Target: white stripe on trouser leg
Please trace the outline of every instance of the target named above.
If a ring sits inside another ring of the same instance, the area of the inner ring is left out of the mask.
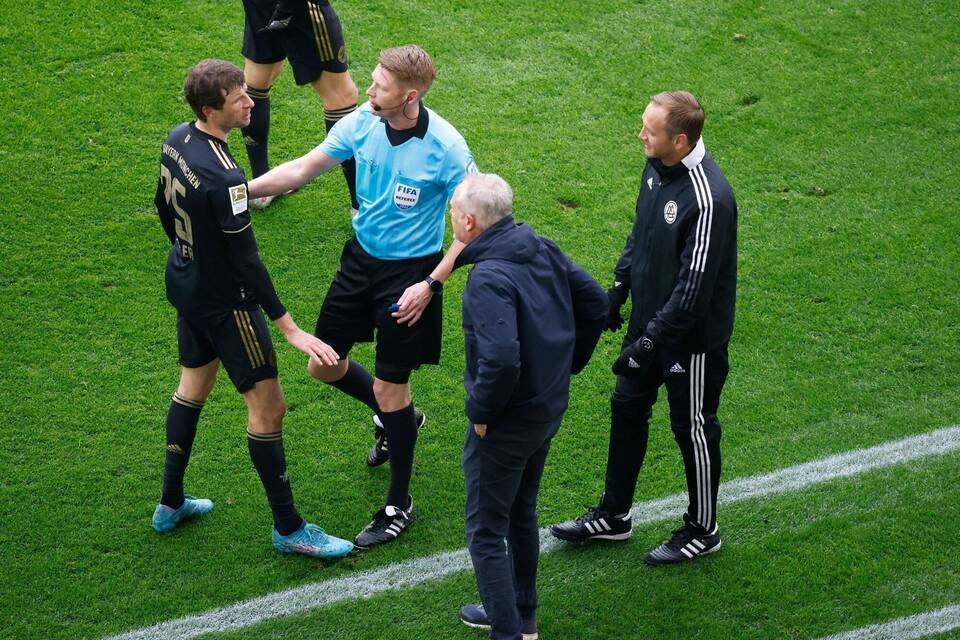
[[[691,354],[688,383],[689,387],[690,433],[695,482],[695,486],[691,490],[691,495],[695,492],[697,504],[697,512],[689,514],[691,518],[695,519],[698,524],[703,524],[702,471],[703,465],[696,435],[700,413],[699,400],[699,359],[697,354]]]
[[[711,507],[709,498],[710,494],[710,481],[709,456],[703,431],[704,365],[705,354],[692,354],[690,364],[690,431],[693,454],[696,483],[696,493],[698,500],[697,514],[691,514],[700,526],[709,528]]]
[[[703,412],[705,400],[706,354],[700,354],[699,377],[700,375],[699,412],[700,416],[698,434],[701,445],[702,457],[704,461],[703,478],[703,496],[705,508],[705,522],[701,524],[709,531],[711,524],[715,518],[714,508],[712,502],[712,482],[710,454],[705,432],[705,423]]]

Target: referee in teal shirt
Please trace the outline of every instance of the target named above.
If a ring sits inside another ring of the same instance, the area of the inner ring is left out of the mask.
[[[344,245],[340,265],[321,308],[315,334],[335,349],[340,359],[333,367],[311,357],[308,366],[310,374],[363,402],[375,412],[379,439],[367,459],[371,467],[390,459],[391,481],[385,504],[354,540],[360,550],[394,540],[413,521],[414,513],[409,487],[417,432],[426,417],[412,403],[409,379],[411,371],[423,364],[439,363],[442,326],[442,288],[463,245],[455,240],[445,256],[442,250],[446,205],[466,174],[477,170],[468,146],[453,126],[421,102],[436,76],[431,57],[418,46],[409,45],[381,51],[367,94],[369,101],[334,126],[323,143],[302,157],[279,166],[249,183],[250,198],[278,194],[301,186],[353,156],[356,160],[358,213],[353,220],[355,236]],[[354,343],[373,341],[376,336],[375,377],[347,356]]]

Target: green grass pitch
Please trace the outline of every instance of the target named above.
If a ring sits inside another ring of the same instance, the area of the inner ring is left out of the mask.
[[[724,480],[752,475],[960,422],[960,8],[954,1],[547,1],[339,0],[354,77],[363,92],[380,48],[416,41],[434,55],[439,76],[426,101],[463,132],[482,170],[501,173],[515,188],[517,217],[534,225],[606,284],[630,226],[644,156],[636,134],[647,98],[663,89],[689,88],[706,106],[705,141],[734,187],[739,203],[739,296],[730,376],[722,403]],[[0,638],[98,638],[309,583],[462,547],[463,350],[458,318],[465,273],[457,272],[447,287],[443,360],[413,376],[415,399],[431,416],[420,440],[413,484],[420,519],[398,544],[334,564],[278,556],[269,545],[270,515],[246,450],[244,405],[224,376],[206,405],[187,477],[187,491],[216,501],[213,515],[162,538],[148,528],[162,472],[164,414],[178,377],[172,310],[165,302],[162,274],[167,244],[152,206],[160,143],[173,125],[191,117],[179,94],[187,67],[203,57],[240,58],[243,18],[239,1],[16,3],[4,0],[0,25],[0,336]],[[616,548],[572,547],[543,557],[540,573],[542,638],[814,638],[960,603],[960,458],[953,454],[720,509],[724,551],[688,566],[654,570],[641,565],[644,552],[670,532],[672,521],[639,527],[632,541]],[[300,511],[335,534],[353,537],[380,504],[389,472],[362,464],[371,436],[368,411],[307,377],[302,357],[274,334],[289,412],[284,429],[290,472]],[[254,217],[258,240],[281,296],[301,326],[310,329],[350,228],[344,182],[336,171]],[[471,573],[268,622],[222,638],[480,638],[456,620],[457,607],[478,598]],[[589,368],[574,381],[572,405],[551,453],[539,498],[542,525],[576,515],[600,493],[607,444],[610,367],[620,339],[606,333]],[[274,87],[271,150],[274,163],[301,154],[323,140],[320,102],[286,70]],[[658,407],[636,499],[651,500],[682,490],[682,471],[663,405]],[[246,162],[237,132],[230,141],[236,159]],[[370,365],[373,350],[361,346],[353,355]]]

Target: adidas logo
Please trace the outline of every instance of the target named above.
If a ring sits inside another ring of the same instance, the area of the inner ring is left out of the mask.
[[[670,369],[670,373],[679,374],[686,373],[686,371],[679,363],[675,363]]]
[[[628,359],[628,366],[631,368],[639,368],[642,366],[633,359],[635,358],[630,357]]]
[[[176,444],[167,445],[166,450],[170,453],[183,455],[184,451],[180,446]]]

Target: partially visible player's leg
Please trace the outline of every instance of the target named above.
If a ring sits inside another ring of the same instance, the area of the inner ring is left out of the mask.
[[[244,74],[248,94],[254,103],[249,124],[242,128],[243,138],[251,168],[252,177],[257,177],[269,171],[269,135],[271,112],[271,103],[270,92],[273,83],[284,67],[282,61],[273,63],[261,64],[245,58],[244,65]]]
[[[289,28],[284,31],[285,44],[297,84],[311,84],[320,96],[323,104],[325,125],[328,132],[341,119],[357,108],[358,90],[348,71],[348,59],[340,20],[334,9],[327,3],[306,2],[305,20],[294,17]],[[359,206],[356,195],[355,176],[355,161],[351,158],[341,163],[350,194],[352,210],[356,210]]]
[[[270,21],[276,3],[263,0],[243,0],[245,22],[242,52],[244,59],[244,75],[248,94],[254,102],[250,123],[242,131],[253,178],[257,177],[269,170],[268,141],[270,122],[270,90],[274,81],[281,71],[286,54],[281,35],[264,29]],[[272,198],[258,198],[249,203],[254,208],[264,208]]]
[[[348,71],[338,72],[324,71],[312,85],[322,99],[325,126],[328,133],[339,120],[356,110],[358,97],[358,90]],[[351,201],[351,209],[355,212],[359,206],[356,194],[356,175],[355,160],[351,157],[340,164],[349,190]]]

